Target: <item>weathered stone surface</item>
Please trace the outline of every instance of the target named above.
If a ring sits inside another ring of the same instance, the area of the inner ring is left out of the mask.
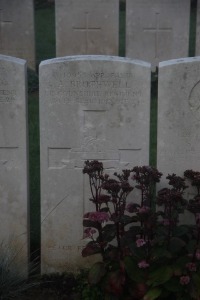
[[[0,232],[1,254],[5,252],[6,257],[12,256],[15,257],[10,265],[11,270],[18,266],[18,271],[27,273],[28,267],[28,219],[27,215],[28,211],[28,178],[27,155],[27,113],[26,115],[27,105],[26,76],[26,62],[23,60],[0,55],[0,197],[1,201],[0,218],[1,221]]]
[[[34,15],[33,0],[1,0],[0,3],[0,54],[8,55],[20,58],[27,60],[29,68],[35,69],[35,47],[34,24]]]
[[[192,169],[195,171],[200,171],[200,154],[199,150],[200,144],[200,107],[199,103],[200,95],[200,57],[196,58],[190,58],[168,61],[160,63],[159,68],[158,101],[158,136],[157,159],[157,168],[166,176],[173,173],[183,177],[183,172],[187,169]],[[188,197],[195,193],[192,189],[187,192]],[[163,184],[166,182],[163,179]]]
[[[56,16],[56,56],[91,54],[118,55],[119,24],[119,0],[55,0]]]
[[[89,184],[87,176],[82,174],[85,159],[93,160],[97,159],[103,162],[107,171],[112,173],[123,168],[131,168],[136,165],[149,164],[149,124],[150,102],[150,76],[151,68],[149,64],[122,58],[105,56],[73,56],[64,58],[50,60],[42,62],[40,66],[40,99],[41,153],[41,200],[42,222],[42,273],[69,271],[88,266],[88,259],[81,257],[81,251],[86,242],[83,238],[82,218],[84,213],[91,210],[89,203]]]
[[[160,61],[179,58],[188,56],[189,42],[189,29],[190,7],[190,0],[126,0],[126,56],[147,61],[152,63],[153,71]]]

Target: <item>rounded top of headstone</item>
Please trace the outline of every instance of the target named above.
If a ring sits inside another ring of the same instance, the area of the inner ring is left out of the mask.
[[[100,61],[121,62],[126,63],[143,66],[144,67],[151,68],[151,64],[147,62],[140,60],[116,56],[100,55],[77,55],[73,56],[68,56],[56,58],[51,59],[42,61],[40,64],[40,66],[46,65],[48,64],[59,63],[75,61]]]
[[[198,57],[181,58],[175,59],[164,61],[159,63],[159,68],[166,67],[168,66],[181,64],[185,63],[189,63],[200,62],[200,56],[196,56]]]
[[[7,61],[15,63],[22,64],[22,65],[26,64],[26,60],[10,56],[2,55],[0,53],[0,60]]]

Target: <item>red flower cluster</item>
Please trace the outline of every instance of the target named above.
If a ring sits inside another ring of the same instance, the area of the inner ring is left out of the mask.
[[[92,221],[96,222],[101,223],[109,221],[110,218],[108,213],[104,212],[89,212],[85,214],[84,217],[85,218],[91,221]]]

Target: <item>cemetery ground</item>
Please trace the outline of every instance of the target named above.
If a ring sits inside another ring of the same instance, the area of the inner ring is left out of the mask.
[[[29,100],[28,107],[29,113],[29,150],[30,172],[30,205],[31,217],[30,221],[31,237],[31,246],[32,259],[36,259],[39,257],[40,239],[40,225],[42,221],[40,218],[40,168],[39,145],[39,104],[38,81],[37,75],[29,71]],[[45,276],[41,278],[37,275],[39,272],[39,267],[32,276],[36,286],[29,289],[22,295],[15,299],[25,300],[42,299],[50,300],[57,299],[61,300],[67,299],[72,300],[85,299],[102,299],[98,297],[98,291],[94,291],[94,297],[90,298],[85,274],[82,274],[77,277],[71,274],[64,274],[60,275],[54,274],[49,277]],[[40,61],[55,57],[55,38],[54,15],[53,5],[48,5],[47,7],[36,10],[36,47],[37,69]],[[156,165],[156,126],[157,122],[156,118],[157,112],[157,76],[152,76],[153,85],[151,101],[151,130],[150,141],[151,143],[150,164],[154,166]],[[124,26],[125,22],[124,17],[124,11],[121,11],[120,26],[120,45],[123,45],[125,37],[124,32]],[[125,51],[122,46],[120,46],[119,55],[124,56]],[[190,49],[190,53],[192,53],[193,49]]]

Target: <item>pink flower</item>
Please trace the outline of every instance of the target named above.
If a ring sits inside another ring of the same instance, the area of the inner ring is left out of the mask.
[[[170,224],[170,220],[168,219],[163,219],[162,222],[164,226],[169,226]]]
[[[87,228],[84,230],[84,234],[83,238],[92,238],[94,233],[96,233],[96,230],[92,228]]]
[[[196,271],[196,264],[191,262],[189,263],[188,264],[187,262],[186,267],[189,271],[194,272]]]
[[[109,195],[105,195],[103,194],[98,197],[98,202],[101,203],[106,203],[110,201],[110,196]]]
[[[132,213],[137,212],[138,208],[138,204],[133,203],[129,203],[128,205],[127,203],[126,210],[130,213]]]
[[[89,219],[91,221],[97,222],[101,223],[109,221],[110,218],[108,213],[104,212],[89,212],[85,214],[84,217],[85,218]]]
[[[196,254],[197,261],[198,260],[200,260],[200,249],[197,249]]]
[[[138,265],[139,268],[143,268],[144,269],[149,267],[149,263],[146,262],[146,260],[143,260],[139,262]]]
[[[197,221],[199,221],[200,219],[200,213],[196,213],[195,216]]]
[[[143,239],[137,239],[136,242],[137,247],[141,247],[146,244],[146,241]]]
[[[138,209],[138,213],[143,214],[148,213],[150,209],[148,206],[143,206]]]
[[[185,276],[181,276],[180,279],[180,283],[181,285],[185,285],[189,284],[190,280],[190,277],[186,275]]]

